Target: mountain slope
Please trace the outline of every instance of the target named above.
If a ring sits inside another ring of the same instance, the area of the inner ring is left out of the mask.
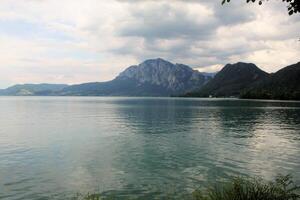
[[[144,62],[138,65],[131,66],[117,76],[114,80],[101,83],[88,83],[72,86],[65,88],[57,94],[62,95],[82,95],[105,96],[167,96],[179,94],[191,91],[200,86],[206,83],[209,78],[183,64],[174,64],[159,58],[144,61]]]
[[[269,76],[269,74],[261,70],[255,65],[251,63],[244,63],[240,62],[235,64],[228,64],[219,72],[215,76],[215,77],[197,91],[192,92],[185,95],[188,96],[208,97],[209,96],[222,97],[239,96],[240,92],[246,88],[250,87],[254,83],[263,79]]]
[[[219,72],[201,72],[203,75],[209,78],[210,76],[211,79],[215,77],[214,76]]]
[[[241,98],[268,99],[278,99],[287,100],[291,99],[296,100],[300,100],[300,61],[298,63],[288,66],[271,75],[271,76],[259,82],[252,87],[245,91],[241,93]]]
[[[146,84],[141,84],[134,80],[120,80],[116,79],[111,81],[106,82],[102,82],[86,83],[77,85],[73,85],[64,89],[55,95],[70,96],[165,96],[170,92],[167,90],[159,86],[145,83]]]
[[[50,94],[59,91],[68,86],[69,85],[63,84],[19,84],[10,87],[6,89],[0,90],[0,95],[12,95],[21,96],[40,95],[52,95]]]

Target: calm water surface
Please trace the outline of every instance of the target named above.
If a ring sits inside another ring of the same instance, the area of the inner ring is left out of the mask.
[[[226,180],[233,175],[260,175],[269,180],[278,173],[292,173],[296,182],[300,184],[300,102],[258,101],[215,99],[137,98],[58,97],[0,97],[0,199],[65,199],[77,193],[102,192],[108,195],[113,194],[117,199],[130,198],[152,199],[154,196],[158,198],[170,195],[179,197],[184,194],[189,193],[194,189],[208,184]]]

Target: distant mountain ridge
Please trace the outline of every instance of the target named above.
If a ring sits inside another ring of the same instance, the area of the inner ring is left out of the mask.
[[[10,95],[21,96],[40,95],[49,95],[52,93],[58,92],[59,91],[68,86],[67,84],[51,84],[44,83],[40,84],[18,84],[10,87],[6,89],[0,90],[0,95]]]
[[[211,96],[216,97],[228,97],[233,96],[238,97],[240,94],[240,92],[249,87],[256,82],[265,78],[269,76],[269,74],[265,72],[258,68],[255,64],[249,63],[237,62],[239,63],[225,65],[223,69],[215,75],[213,79],[210,80],[207,84],[192,92],[186,94],[186,96],[197,97],[207,97]]]
[[[70,86],[62,90],[59,94],[62,95],[70,95],[115,96],[166,96],[182,94],[192,90],[206,83],[208,79],[199,72],[183,64],[173,64],[165,60],[159,58],[157,59],[153,59],[147,60],[140,64],[131,66],[119,74],[116,78],[111,81],[99,83],[88,83]]]
[[[300,100],[300,62],[281,69],[277,73],[269,74],[258,68],[255,64],[239,62],[234,64],[226,64],[223,69],[217,73],[202,73],[183,64],[175,64],[159,58],[147,60],[138,65],[134,65],[129,67],[118,75],[115,79],[105,82],[100,82],[86,83],[74,85],[56,84],[32,84],[16,85],[0,91],[0,95],[45,96],[55,95],[60,96],[172,96],[197,97],[235,97],[255,99],[289,99]]]
[[[203,85],[212,78],[211,77],[205,76],[198,71],[193,69],[186,65],[180,64],[175,64],[159,58],[157,59],[153,59],[147,60],[140,64],[131,66],[122,72],[113,80],[105,82],[86,83],[64,87],[58,90],[30,90],[30,92],[18,92],[14,93],[12,92],[6,93],[10,88],[2,91],[2,94],[11,95],[57,95],[64,96],[68,95],[73,96],[164,96],[177,95],[191,91]]]
[[[204,76],[212,78],[214,78],[214,76],[219,72],[201,72]]]

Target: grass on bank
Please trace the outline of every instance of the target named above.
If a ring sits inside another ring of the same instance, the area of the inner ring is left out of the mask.
[[[240,178],[242,177],[235,178],[230,182],[226,184],[207,189],[206,191],[197,190],[193,192],[193,199],[196,200],[300,200],[300,195],[299,191],[300,187],[294,184],[292,177],[288,175],[284,176],[281,175],[276,177],[274,181],[270,182],[265,181],[259,178]]]
[[[285,176],[279,175],[274,180],[269,182],[264,180],[260,178],[247,178],[237,177],[233,179],[229,182],[212,187],[201,190],[200,189],[196,190],[189,196],[183,199],[192,200],[300,200],[300,186],[295,185],[290,175]],[[79,194],[76,200],[106,200],[119,199],[117,198],[106,198],[101,196],[101,194],[89,194],[84,196]],[[175,199],[170,197],[166,199]],[[154,200],[158,198],[153,197]]]

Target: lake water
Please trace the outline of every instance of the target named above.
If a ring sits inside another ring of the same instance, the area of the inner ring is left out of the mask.
[[[66,199],[73,196],[77,193],[102,192],[107,195],[115,195],[116,199],[131,198],[150,199],[168,196],[179,197],[207,184],[225,181],[231,176],[242,175],[258,175],[270,180],[278,173],[286,174],[291,173],[298,184],[300,183],[300,102],[262,101],[253,101],[229,99],[189,99],[167,98],[126,98],[94,97],[0,97],[0,199]]]

